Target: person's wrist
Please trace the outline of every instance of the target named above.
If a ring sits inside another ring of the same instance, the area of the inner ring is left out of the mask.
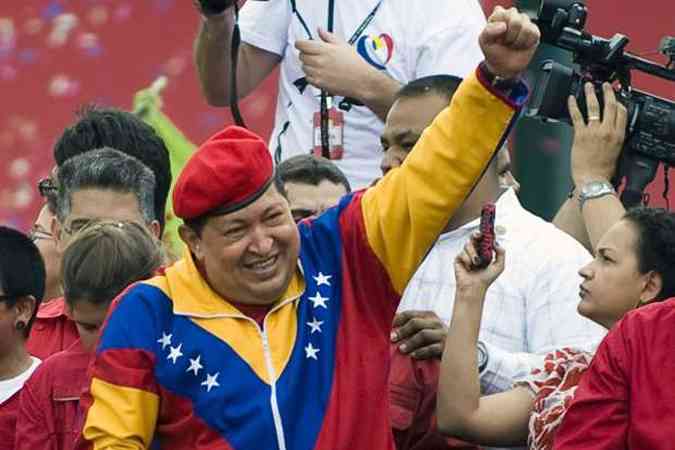
[[[610,177],[605,174],[599,173],[583,173],[573,177],[573,181],[577,191],[578,192],[583,186],[593,182],[610,182]]]
[[[486,74],[492,79],[499,79],[503,82],[516,82],[519,78],[521,73],[519,72],[516,73],[505,71],[494,66],[486,59],[483,63],[483,69],[487,72]]]
[[[384,82],[389,81],[382,77],[387,77],[387,76],[366,63],[364,63],[364,68],[361,82],[354,83],[349,87],[354,90],[350,94],[345,96],[357,99],[363,103],[368,104],[379,97],[380,90]]]
[[[481,283],[477,283],[469,286],[465,286],[457,287],[457,291],[459,299],[464,299],[469,300],[469,303],[474,304],[476,299],[480,300],[480,299],[484,297],[487,291],[487,286]]]

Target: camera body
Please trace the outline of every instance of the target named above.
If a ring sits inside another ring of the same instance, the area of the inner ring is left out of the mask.
[[[675,165],[675,104],[668,100],[631,88],[617,91],[617,98],[628,110],[628,127],[625,148],[670,165]],[[602,83],[610,80],[594,79],[581,72],[552,60],[545,60],[541,67],[538,81],[534,89],[526,115],[546,118],[544,119],[571,123],[566,99],[570,95],[575,97],[583,117],[587,116],[584,86],[588,81],[592,83],[602,111],[604,103]]]
[[[535,20],[541,31],[542,41],[552,45],[572,52],[575,66],[570,67],[551,60],[544,61],[539,70],[531,98],[525,116],[571,123],[567,105],[567,96],[574,96],[585,118],[587,114],[584,86],[587,82],[592,83],[601,108],[604,104],[602,86],[603,82],[616,83],[621,85],[616,97],[628,110],[626,137],[620,171],[614,179],[617,186],[625,176],[628,188],[633,190],[630,203],[642,197],[636,194],[641,191],[654,179],[659,162],[675,166],[675,102],[631,88],[631,71],[636,70],[675,82],[675,70],[670,69],[675,53],[675,45],[666,38],[662,43],[662,52],[671,57],[671,64],[665,67],[625,52],[625,48],[629,41],[628,37],[618,34],[609,39],[594,36],[584,31],[587,15],[586,5],[580,0],[543,0]]]

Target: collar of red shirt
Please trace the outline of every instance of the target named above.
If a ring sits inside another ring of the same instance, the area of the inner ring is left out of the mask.
[[[63,316],[67,316],[65,302],[63,297],[58,297],[60,298],[53,299],[48,302],[41,304],[38,310],[36,317],[40,319],[44,319],[57,318]]]

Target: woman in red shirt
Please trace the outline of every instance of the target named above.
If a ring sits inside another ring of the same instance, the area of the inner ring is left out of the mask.
[[[443,432],[480,445],[505,447],[522,445],[527,442],[531,450],[550,450],[557,430],[575,394],[578,385],[592,358],[589,353],[572,349],[559,349],[544,357],[541,365],[507,392],[481,397],[478,382],[476,357],[465,350],[476,346],[485,293],[490,284],[499,276],[504,266],[504,251],[498,250],[496,261],[483,270],[472,269],[472,258],[477,254],[470,242],[454,264],[458,286],[454,312],[443,357],[439,389],[438,414],[438,428]],[[661,209],[638,208],[630,211],[601,238],[597,246],[595,259],[579,271],[584,280],[580,287],[581,301],[577,309],[582,315],[609,329],[629,311],[644,304],[663,300],[675,296],[675,248],[672,243],[675,232],[675,214]]]
[[[17,412],[19,405],[19,394],[27,380],[40,363],[38,359],[31,357],[24,347],[45,289],[45,267],[38,249],[28,237],[17,231],[0,225],[0,448],[4,450],[12,450],[14,446],[14,434]]]
[[[79,232],[68,245],[63,256],[63,274],[65,298],[69,313],[78,328],[80,339],[67,349],[48,358],[28,381],[21,394],[16,435],[16,449],[65,450],[71,449],[80,431],[79,404],[80,393],[87,387],[87,370],[90,354],[94,350],[99,330],[104,321],[110,303],[121,291],[133,282],[151,277],[162,262],[161,244],[142,226],[134,223],[105,221],[96,223]]]

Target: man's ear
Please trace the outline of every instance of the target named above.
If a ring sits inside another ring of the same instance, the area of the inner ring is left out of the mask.
[[[160,221],[154,220],[148,225],[148,227],[151,233],[156,239],[160,240],[160,234],[161,228],[159,222]]]
[[[201,244],[201,239],[199,235],[193,229],[186,225],[181,224],[178,229],[179,235],[183,241],[188,247],[191,252],[197,260],[201,260],[203,257],[203,247]]]

